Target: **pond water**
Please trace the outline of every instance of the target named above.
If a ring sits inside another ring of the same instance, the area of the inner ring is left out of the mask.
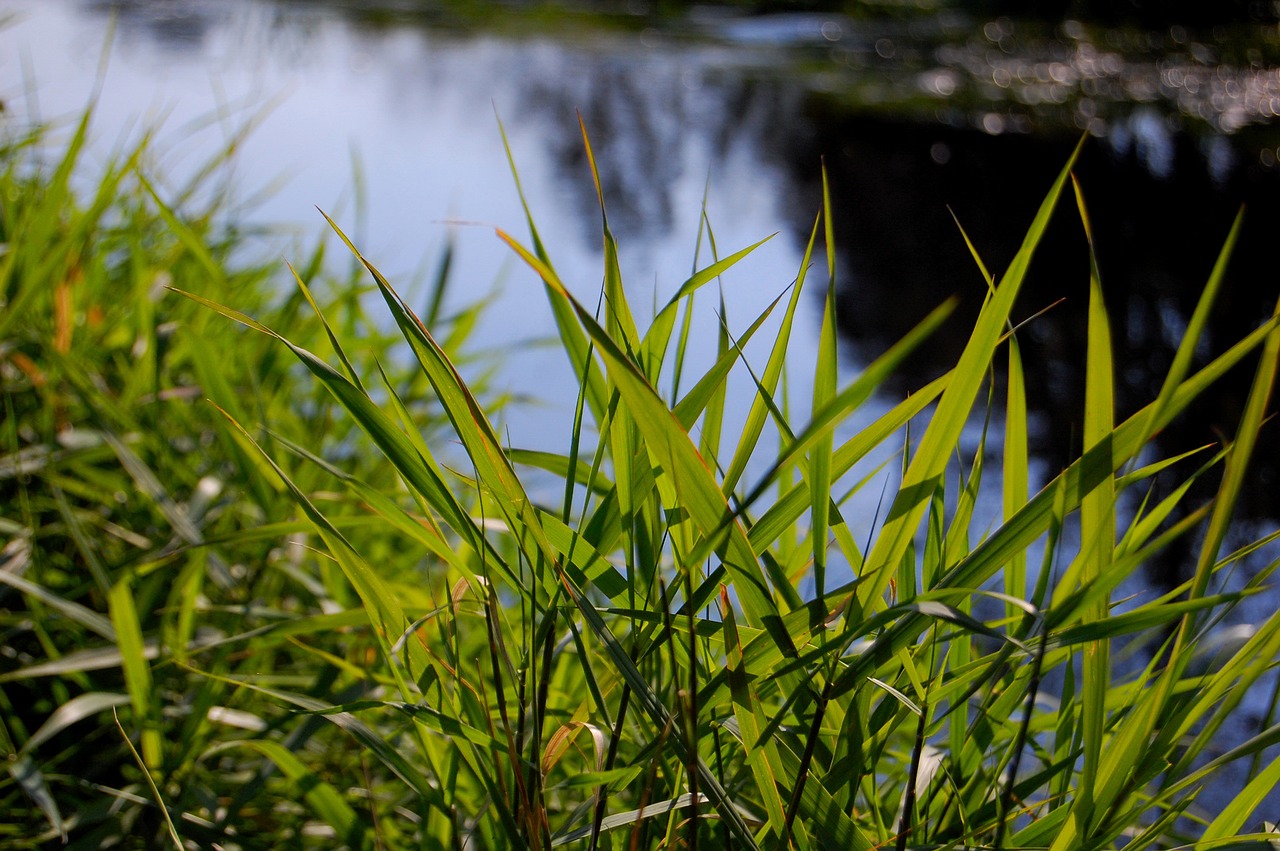
[[[121,7],[96,110],[95,135],[99,157],[161,120],[159,172],[175,179],[196,168],[247,120],[271,105],[239,150],[234,176],[247,195],[273,185],[277,191],[248,210],[251,221],[291,225],[308,237],[324,230],[316,205],[332,213],[372,261],[412,297],[419,271],[434,264],[447,240],[457,242],[450,294],[456,307],[488,299],[476,346],[519,353],[504,359],[495,386],[542,400],[508,408],[504,422],[518,445],[562,450],[573,379],[562,353],[532,344],[555,333],[542,288],[493,234],[496,225],[527,241],[527,230],[498,129],[501,116],[540,232],[562,276],[579,296],[593,304],[602,270],[598,207],[583,157],[576,112],[580,108],[599,151],[612,224],[620,237],[623,268],[638,310],[669,296],[694,267],[704,193],[718,249],[727,254],[772,234],[786,224],[783,166],[768,160],[749,136],[723,140],[718,132],[742,116],[724,86],[711,82],[714,62],[698,50],[655,53],[639,40],[624,36],[578,40],[535,34],[520,37],[447,29],[364,26],[326,7],[250,2],[132,4]],[[111,11],[98,4],[64,1],[9,3],[15,21],[0,32],[0,83],[11,114],[36,109],[45,117],[76,115],[95,92]],[[732,324],[740,330],[794,280],[802,254],[789,234],[762,246],[745,272],[727,276]],[[601,112],[600,86],[628,88],[625,107]],[[802,350],[816,337],[817,310],[805,310],[795,336]],[[700,339],[715,337],[714,301],[708,301],[695,329]],[[192,131],[213,113],[223,116],[211,127]],[[762,104],[757,121],[770,120]],[[702,264],[710,262],[704,237]]]
[[[701,9],[674,20],[624,13],[547,20],[512,6],[489,22],[404,2],[370,13],[368,4],[256,0],[7,0],[0,10],[0,99],[11,117],[67,118],[97,97],[92,156],[101,161],[158,123],[158,171],[176,186],[254,118],[233,165],[249,221],[284,226],[279,251],[296,258],[324,225],[314,207],[330,212],[410,301],[448,240],[456,243],[450,304],[487,303],[475,345],[503,353],[493,387],[537,400],[508,407],[501,424],[515,446],[563,450],[574,383],[563,355],[543,343],[555,329],[540,286],[493,234],[494,225],[527,237],[498,127],[500,116],[543,239],[560,273],[577,295],[593,304],[601,279],[599,213],[577,126],[580,114],[592,138],[633,306],[663,302],[694,268],[703,202],[721,255],[782,231],[724,279],[730,326],[739,332],[794,280],[821,196],[819,166],[824,160],[832,181],[840,262],[843,368],[848,377],[943,299],[959,291],[971,312],[985,289],[952,219],[953,211],[993,270],[1009,261],[1038,202],[1082,133],[1091,136],[1078,171],[1094,224],[1118,350],[1118,403],[1125,414],[1152,398],[1239,206],[1248,203],[1246,226],[1204,354],[1222,348],[1262,321],[1280,293],[1275,258],[1280,217],[1280,43],[1275,26],[1234,24],[1201,30],[1116,28],[1071,21],[1027,22],[941,13],[872,21],[806,14],[742,17]],[[1088,261],[1077,216],[1064,207],[1033,270],[1017,318],[1067,298],[1024,332],[1041,470],[1055,471],[1071,456],[1082,402],[1082,338]],[[1166,453],[1230,435],[1249,377],[1242,375],[1160,440]],[[1275,428],[1264,436],[1244,510],[1269,526],[1279,514]],[[918,386],[953,362],[963,341],[964,317],[909,364],[893,393]],[[797,319],[791,355],[803,372],[813,361],[822,304],[815,286]],[[710,362],[717,326],[714,295],[703,299],[695,320],[691,369]],[[804,374],[791,373],[792,404],[802,411],[808,393]],[[739,374],[736,396],[748,397],[750,378]],[[1171,553],[1165,582],[1187,554]]]
[[[497,124],[501,117],[540,231],[561,274],[580,297],[592,302],[601,278],[599,213],[577,126],[580,114],[592,138],[633,304],[663,301],[694,267],[703,199],[722,255],[782,231],[724,280],[731,327],[741,330],[794,279],[820,197],[819,163],[826,162],[834,190],[844,362],[849,374],[908,330],[929,309],[958,292],[972,315],[985,288],[952,220],[953,212],[995,271],[1010,259],[1041,196],[1082,133],[1091,135],[1078,171],[1089,203],[1118,350],[1118,401],[1123,415],[1152,398],[1239,204],[1249,203],[1245,231],[1205,350],[1221,349],[1268,315],[1278,292],[1273,254],[1280,206],[1280,39],[1275,26],[1236,24],[1196,31],[968,17],[955,11],[872,21],[813,14],[738,16],[700,9],[675,19],[622,13],[545,19],[512,6],[486,20],[464,16],[453,6],[247,0],[9,0],[0,37],[0,96],[12,116],[74,117],[97,92],[94,152],[100,158],[158,124],[159,172],[176,184],[253,119],[233,166],[250,221],[292,226],[300,239],[279,249],[294,258],[324,225],[314,207],[328,210],[409,299],[447,241],[456,241],[452,305],[488,302],[476,346],[520,354],[503,358],[494,386],[538,401],[510,406],[502,423],[517,445],[561,450],[574,384],[563,356],[544,342],[555,330],[540,287],[493,235],[494,225],[527,236]],[[1056,470],[1072,453],[1082,401],[1081,357],[1088,261],[1077,213],[1064,204],[1016,313],[1021,319],[1062,298],[1066,300],[1024,330],[1042,470]],[[1166,452],[1213,441],[1230,432],[1247,384],[1243,375],[1162,439]],[[895,392],[919,385],[953,362],[966,332],[964,315],[908,365]],[[813,286],[794,333],[792,391],[802,407],[819,323],[820,295]],[[1266,434],[1245,508],[1252,517],[1276,518],[1277,440]],[[714,293],[696,311],[694,365],[710,362],[717,325]]]

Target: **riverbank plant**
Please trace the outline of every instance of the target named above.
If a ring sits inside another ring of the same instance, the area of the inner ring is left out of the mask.
[[[1222,283],[1230,235],[1159,395],[1126,421],[1114,418],[1110,333],[1094,263],[1082,456],[1044,483],[1031,482],[1027,406],[1013,306],[1050,215],[1089,216],[1067,163],[1007,271],[990,276],[976,250],[956,268],[988,279],[989,293],[955,368],[847,429],[896,368],[951,312],[944,304],[905,339],[849,377],[838,368],[832,224],[842,200],[824,196],[795,281],[747,328],[723,327],[715,360],[703,374],[686,373],[689,319],[727,271],[750,264],[753,246],[705,260],[648,321],[636,321],[604,209],[602,289],[587,305],[560,277],[529,213],[526,236],[497,233],[546,292],[579,394],[560,453],[520,451],[458,370],[449,322],[410,303],[349,241],[399,334],[400,353],[351,297],[318,300],[322,257],[298,271],[292,297],[273,302],[261,270],[231,271],[213,220],[179,215],[128,158],[110,170],[87,207],[67,187],[82,129],[59,169],[28,174],[10,151],[3,194],[4,381],[4,715],[6,843],[35,845],[66,833],[72,845],[413,848],[1210,848],[1266,839],[1280,766],[1276,718],[1239,720],[1245,695],[1274,687],[1280,613],[1256,624],[1241,645],[1205,656],[1216,626],[1245,596],[1270,592],[1269,537],[1228,550],[1232,509],[1269,408],[1280,337],[1275,316],[1210,362],[1197,361],[1197,341]],[[1215,380],[1242,363],[1255,371],[1253,390],[1235,436],[1200,453],[1199,477],[1218,480],[1216,497],[1188,506],[1188,486],[1150,488],[1178,460],[1151,456],[1151,438]],[[1168,594],[1127,595],[1144,562],[1180,536],[1197,541],[1192,579]],[[787,357],[793,321],[812,289],[825,297],[817,363]],[[728,374],[747,370],[753,390],[743,422],[726,431]],[[812,376],[812,403],[797,411],[782,391],[784,374]],[[1199,800],[1232,769],[1246,781],[1211,807]],[[531,470],[561,485],[549,501],[525,489]],[[883,489],[874,518],[852,516],[865,488]],[[1252,558],[1245,585],[1225,591],[1219,577]],[[747,362],[742,347],[767,335],[764,362]],[[1225,751],[1214,744],[1230,724],[1246,732]],[[991,491],[1002,516],[975,516]]]

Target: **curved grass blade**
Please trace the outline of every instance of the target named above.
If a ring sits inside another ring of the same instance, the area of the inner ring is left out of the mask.
[[[640,357],[650,381],[656,384],[674,326],[679,305],[704,285],[716,279],[773,237],[771,235],[725,258],[718,260],[707,267],[697,272],[680,285],[677,291],[657,314],[640,343]]]

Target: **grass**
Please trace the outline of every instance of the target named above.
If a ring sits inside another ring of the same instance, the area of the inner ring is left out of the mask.
[[[1215,626],[1246,596],[1264,592],[1279,562],[1261,564],[1241,590],[1226,591],[1220,577],[1265,552],[1275,535],[1228,552],[1232,509],[1270,405],[1280,334],[1274,315],[1218,358],[1199,363],[1196,345],[1222,282],[1232,231],[1159,395],[1125,422],[1113,420],[1111,342],[1096,263],[1091,297],[1083,455],[1032,494],[1025,387],[1012,308],[1050,215],[1089,215],[1067,162],[1004,274],[989,276],[976,250],[956,266],[990,281],[989,294],[956,367],[846,435],[840,429],[951,312],[948,304],[850,380],[837,369],[832,197],[826,192],[795,281],[752,326],[721,331],[718,358],[704,374],[685,374],[689,316],[724,272],[749,262],[753,246],[703,264],[643,326],[630,308],[604,206],[601,308],[584,306],[562,282],[529,214],[526,238],[497,233],[543,284],[579,393],[562,453],[522,452],[500,440],[485,393],[465,383],[456,365],[468,317],[416,316],[402,296],[349,241],[396,329],[363,315],[356,280],[330,280],[319,248],[283,298],[275,269],[235,267],[214,210],[190,212],[145,178],[145,147],[119,158],[86,202],[69,190],[88,117],[53,169],[32,169],[29,140],[9,145],[0,177],[0,328],[4,392],[1,722],[9,772],[0,785],[0,843],[23,848],[64,840],[70,847],[635,848],[1209,848],[1268,841],[1265,802],[1280,779],[1280,724],[1270,717],[1225,753],[1213,746],[1249,691],[1275,687],[1280,613],[1259,624],[1241,646],[1202,663]],[[1218,477],[1216,498],[1186,507],[1187,486],[1150,489],[1186,460],[1151,457],[1151,438],[1227,370],[1253,363],[1254,389],[1233,441],[1201,451],[1194,477]],[[1192,580],[1164,597],[1121,597],[1151,556],[1184,535],[1199,546]],[[822,260],[825,314],[816,364],[787,358],[792,321]],[[756,390],[741,430],[724,430],[727,375],[748,368]],[[852,497],[887,487],[870,540],[855,539]],[[1251,779],[1222,806],[1200,806],[1201,791],[1244,764]],[[780,389],[798,371],[813,375],[813,406],[797,417]],[[532,467],[563,482],[562,496],[547,505],[530,497],[521,479]],[[740,354],[749,336],[774,334],[763,367]],[[886,452],[900,472],[888,481],[864,471]],[[999,523],[974,515],[989,494],[1003,507]],[[986,422],[976,452],[965,441],[975,414]]]

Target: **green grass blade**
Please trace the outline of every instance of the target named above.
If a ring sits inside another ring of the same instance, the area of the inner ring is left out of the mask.
[[[746,331],[737,338],[733,346],[728,345],[728,332],[722,323],[719,335],[723,343],[715,363],[678,402],[672,409],[675,416],[685,430],[691,430],[699,417],[707,410],[713,398],[724,391],[726,379],[731,369],[740,359],[742,350],[771,314],[781,300],[780,296],[771,302]]]
[[[143,756],[138,753],[120,722],[118,716],[113,708],[113,713],[115,724],[121,735],[125,745],[137,763],[155,802],[163,817],[166,827],[167,836],[173,843],[175,848],[182,851],[186,848],[178,832],[163,798],[151,773],[151,768],[147,765]]]
[[[444,352],[386,279],[352,244],[332,220],[328,220],[331,226],[373,277],[401,332],[409,343],[476,469],[478,478],[496,499],[531,563],[551,565],[558,561],[558,556],[551,547],[536,512],[482,408]],[[545,592],[552,593],[559,578],[548,571],[541,579]],[[425,462],[415,453],[405,459],[412,466],[425,466]],[[404,441],[403,434],[396,430],[394,437]],[[363,408],[365,399],[362,395],[360,399]]]
[[[1075,159],[1074,153],[1045,198],[1020,248],[995,293],[984,306],[976,322],[974,331],[960,358],[949,384],[911,462],[876,544],[868,556],[864,582],[859,589],[858,600],[864,610],[878,605],[890,578],[910,545],[933,490],[967,421],[979,387],[985,376],[1036,247],[1047,225]]]
[[[1003,488],[1002,493],[1003,517],[1006,522],[1025,505],[1029,497],[1029,472],[1030,468],[1026,388],[1020,348],[1016,336],[1009,339],[1006,406],[1002,477]],[[1011,559],[1004,573],[1004,592],[1015,599],[1026,599],[1028,592],[1026,581],[1026,554],[1021,552]],[[1006,611],[1010,618],[1017,614],[1011,603]]]
[[[148,770],[159,770],[163,761],[162,750],[163,742],[158,725],[158,710],[153,704],[154,690],[150,666],[145,653],[140,621],[134,601],[130,577],[124,576],[113,586],[108,596],[109,613],[115,630],[126,687],[134,713],[134,719],[139,729],[143,761]]]
[[[1073,177],[1073,185],[1081,219],[1089,246],[1090,270],[1083,449],[1105,454],[1110,448],[1114,426],[1114,372],[1110,326],[1103,298],[1091,226],[1081,189]],[[1098,641],[1087,648],[1083,662],[1082,697],[1084,767],[1076,802],[1086,823],[1091,818],[1092,794],[1098,783],[1098,771],[1103,745],[1107,692],[1111,684],[1110,648],[1106,641]],[[1082,566],[1081,583],[1087,585],[1111,571],[1116,537],[1115,478],[1109,476],[1082,498],[1081,513]],[[1087,616],[1094,621],[1105,620],[1110,613],[1110,599],[1104,596],[1095,602]],[[1104,460],[1111,469],[1118,467],[1114,458]]]
[[[829,180],[823,167],[823,222],[828,268],[828,278],[818,342],[818,350],[812,393],[812,410],[815,418],[836,396],[838,381],[838,362],[836,328],[836,262]],[[816,594],[820,598],[824,595],[826,586],[827,553],[831,521],[832,454],[834,439],[830,433],[823,433],[813,441],[808,464],[813,565]]]
[[[787,308],[785,312],[762,376],[759,389],[748,412],[738,444],[730,463],[723,476],[722,491],[727,495],[733,492],[758,442],[766,418],[767,408],[764,397],[775,395],[784,366],[794,318],[808,270],[818,230],[818,222],[816,219],[800,265]],[[739,349],[746,342],[740,340]]]
[[[485,553],[491,564],[499,568],[518,589],[523,583],[486,540],[474,522],[457,501],[447,484],[436,473],[434,467],[421,456],[411,440],[369,398],[337,371],[311,353],[243,314],[196,295],[177,290],[183,295],[221,314],[278,340],[288,347],[334,396],[370,437],[411,487],[415,489],[474,550]]]
[[[582,329],[577,323],[571,306],[563,296],[564,287],[543,284],[547,295],[560,338],[574,374],[580,378],[586,399],[597,422],[603,422],[608,401],[608,394],[600,368],[591,356],[589,343]],[[498,125],[509,166],[525,217],[536,256],[551,276],[555,277],[553,265],[538,232],[522,186],[505,130],[499,118]]]
[[[590,144],[584,121],[579,114],[578,119],[584,147],[601,214],[605,268],[604,273],[604,297],[606,305],[606,328],[616,343],[632,357],[636,357],[639,350],[640,337],[625,294],[618,258],[617,242],[609,226],[602,187],[593,149]]]
[[[1148,438],[1158,430],[1157,422],[1172,399],[1173,394],[1189,372],[1196,349],[1202,338],[1223,281],[1230,258],[1233,253],[1243,222],[1244,211],[1240,210],[1236,217],[1185,330],[1155,403],[1151,406],[1150,421],[1143,437]]]
[[[1216,561],[1240,492],[1250,468],[1254,448],[1265,418],[1273,390],[1280,359],[1280,325],[1268,333],[1247,401],[1237,429],[1237,434],[1226,460],[1226,467],[1210,523],[1196,567],[1192,596],[1198,596],[1207,587],[1213,565]],[[1280,319],[1280,302],[1271,318],[1273,323]]]
[[[232,421],[244,441],[264,458],[318,532],[361,600],[385,659],[397,681],[400,692],[406,700],[412,700],[415,694],[403,677],[392,648],[410,624],[395,596],[390,593],[381,579],[350,543],[328,520],[280,467],[264,451],[242,426]],[[414,681],[431,665],[420,642],[411,640],[405,643],[409,678]]]
[[[658,312],[640,344],[640,357],[651,383],[657,382],[677,316],[679,305],[692,296],[704,285],[718,278],[765,243],[772,239],[772,235],[720,260],[697,272],[684,282],[664,307]]]

